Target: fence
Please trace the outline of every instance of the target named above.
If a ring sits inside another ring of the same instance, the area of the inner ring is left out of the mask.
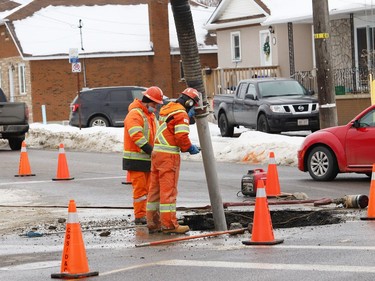
[[[348,68],[344,69],[335,69],[333,72],[333,77],[336,95],[342,95],[346,93],[356,94],[361,93],[369,93],[369,73],[367,68]],[[316,78],[315,71],[299,71],[290,77],[298,81],[308,89],[313,90],[317,93],[317,83]]]
[[[206,93],[219,94],[231,93],[233,91],[240,80],[252,78],[275,77],[280,77],[280,71],[279,66],[266,66],[264,67],[230,68],[219,68],[208,71],[210,73],[205,72],[206,76]],[[349,68],[345,69],[334,69],[333,76],[336,95],[342,95],[346,93],[356,94],[361,93],[369,93],[369,73],[367,68]],[[298,81],[306,88],[318,92],[317,82],[315,70],[311,71],[299,71],[290,77]]]
[[[212,79],[213,84],[214,92],[216,94],[224,94],[234,90],[240,80],[252,78],[275,77],[279,77],[280,75],[279,66],[270,66],[268,67],[259,67],[237,68],[219,68],[212,70],[213,81]]]

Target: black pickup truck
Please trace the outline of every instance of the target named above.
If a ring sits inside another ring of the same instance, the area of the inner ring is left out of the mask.
[[[240,81],[233,94],[227,94],[215,95],[213,101],[214,115],[220,129],[221,135],[227,137],[232,137],[234,132],[234,127],[242,126],[255,129],[259,131],[270,133],[278,133],[288,131],[292,131],[309,130],[314,131],[319,130],[319,109],[318,100],[313,96],[314,92],[306,90],[298,81],[286,78],[259,78],[257,79],[249,79]]]
[[[28,118],[29,114],[28,109],[26,103],[20,102],[8,102],[4,93],[0,88],[0,138],[8,140],[10,148],[13,150],[21,150],[22,143],[25,138],[25,133],[27,133],[29,129]]]

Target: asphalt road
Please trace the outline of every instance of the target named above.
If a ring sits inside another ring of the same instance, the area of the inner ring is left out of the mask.
[[[139,244],[178,237],[159,234],[149,235],[145,227],[133,227],[131,187],[120,183],[126,179],[121,167],[121,155],[112,153],[107,154],[66,151],[70,173],[74,180],[57,182],[50,180],[56,176],[58,151],[27,150],[34,177],[14,177],[18,170],[19,154],[4,147],[0,149],[0,235],[0,280],[51,280],[51,273],[59,273],[65,231],[53,231],[38,238],[28,238],[23,235],[34,226],[53,224],[60,218],[67,218],[67,206],[70,199],[75,200],[82,226],[91,224],[96,226],[103,222],[102,227],[97,230],[82,228],[90,271],[99,271],[99,277],[92,277],[93,280],[230,280],[347,280],[357,278],[363,280],[373,280],[375,269],[373,258],[375,251],[375,226],[372,222],[359,220],[360,216],[366,216],[366,210],[350,210],[345,223],[329,225],[274,229],[275,239],[284,239],[284,243],[274,246],[246,246],[241,243],[251,239],[250,233],[233,236],[224,235],[217,237],[191,240],[157,246],[134,247]],[[364,175],[340,175],[335,181],[328,183],[315,182],[306,174],[300,172],[294,167],[277,167],[282,193],[304,192],[311,198],[339,198],[349,194],[369,194],[370,180]],[[188,207],[206,206],[210,204],[204,170],[202,163],[183,161],[179,185],[178,207]],[[268,167],[233,163],[216,163],[223,202],[243,202],[250,199],[239,195],[241,179],[248,169]],[[110,224],[110,235],[105,237],[100,236],[109,220],[116,220],[117,229]],[[304,209],[315,209],[309,204],[298,206]],[[191,231],[189,235],[199,235],[201,231]],[[331,205],[324,208],[335,209],[335,204]],[[270,210],[275,210],[276,206],[270,206]],[[245,210],[252,207],[241,207]]]

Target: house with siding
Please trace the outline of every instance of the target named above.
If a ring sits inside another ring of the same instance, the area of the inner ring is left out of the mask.
[[[10,100],[26,102],[29,106],[31,122],[42,122],[42,105],[46,108],[47,121],[60,121],[69,119],[70,104],[81,88],[133,85],[149,87],[156,84],[171,98],[176,97],[186,86],[181,69],[181,60],[172,11],[168,0],[80,0],[76,1],[58,0],[35,0],[22,5],[16,2],[6,1],[8,6],[0,16],[3,20],[0,26],[0,82],[3,90]],[[214,9],[189,0],[193,18],[202,68],[217,68],[217,54],[216,37],[203,27]],[[78,67],[82,72],[74,72],[73,65]]]
[[[252,77],[273,76],[292,77],[300,81],[306,87],[317,91],[314,37],[312,7],[312,0],[222,0],[206,24],[207,31],[216,32],[218,49],[218,68],[211,71],[214,93],[223,93],[235,86],[239,80]],[[375,26],[374,7],[370,1],[328,0],[329,12],[331,53],[338,113],[339,123],[345,123],[351,119],[354,111],[359,111],[370,104],[368,76],[372,71],[374,62],[373,57]]]

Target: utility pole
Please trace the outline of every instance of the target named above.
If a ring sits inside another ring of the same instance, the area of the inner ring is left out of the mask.
[[[338,125],[337,114],[336,100],[334,91],[332,62],[331,61],[331,44],[329,18],[328,0],[312,0],[314,31],[314,36],[316,59],[317,75],[318,93],[320,124],[320,128],[326,128]]]
[[[81,49],[83,51],[84,51],[83,42],[82,27],[83,27],[82,22],[81,18],[80,20],[79,18],[79,26],[78,26],[80,30]],[[86,79],[86,75],[85,60],[83,57],[82,59],[83,65],[82,63],[83,69],[83,75],[84,83],[84,87],[87,87]]]

